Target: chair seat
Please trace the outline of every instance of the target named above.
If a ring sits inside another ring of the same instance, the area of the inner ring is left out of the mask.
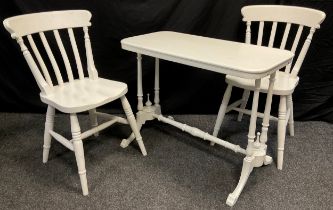
[[[280,71],[276,71],[276,79],[274,85],[273,94],[276,95],[290,95],[294,90],[298,83],[299,79],[299,77],[294,78],[288,73]],[[254,90],[255,86],[255,80],[253,79],[247,79],[229,75],[226,75],[226,83],[230,84],[237,87],[250,90]],[[268,93],[269,81],[269,76],[265,76],[261,81],[260,92]]]
[[[52,92],[46,95],[41,93],[40,95],[41,99],[44,103],[48,104],[65,113],[76,113],[86,111],[92,109],[110,102],[119,98],[127,93],[127,84],[111,80],[103,79],[104,78],[92,79],[86,78],[81,80],[75,80],[70,83],[66,83],[62,86],[54,86]]]

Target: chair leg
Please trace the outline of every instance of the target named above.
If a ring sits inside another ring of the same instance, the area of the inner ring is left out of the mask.
[[[79,122],[76,114],[70,114],[71,129],[72,135],[73,140],[72,140],[77,164],[78,168],[78,172],[80,177],[80,179],[83,195],[88,195],[88,189],[86,173],[85,162],[83,145],[81,137],[81,132]]]
[[[54,107],[53,107],[49,105],[47,109],[45,125],[44,137],[43,154],[43,163],[46,163],[48,160],[49,152],[51,144],[51,138],[52,138],[49,132],[51,130],[53,130],[54,124],[54,119],[55,111]]]
[[[94,128],[98,126],[97,116],[96,113],[96,109],[93,109],[89,110],[90,123],[92,129],[93,128]],[[100,134],[98,132],[93,135],[96,137]]]
[[[277,164],[277,168],[280,170],[282,170],[283,162],[284,148],[286,133],[286,96],[280,96],[279,112],[278,117],[278,132],[277,136],[278,140],[278,145]]]
[[[213,136],[217,137],[218,134],[222,123],[226,112],[227,106],[228,105],[232,90],[232,88],[233,86],[229,84],[224,94],[221,105],[219,109],[218,115],[215,124],[213,134]],[[215,144],[212,142],[209,144],[213,146]]]
[[[130,126],[135,136],[136,140],[143,155],[146,156],[147,154],[142,138],[141,134],[140,134],[136,120],[131,108],[131,107],[126,97],[124,96],[123,95],[120,99],[125,113]]]
[[[287,98],[287,108],[290,109],[290,113],[288,122],[289,128],[289,130],[290,136],[294,136],[294,121],[293,110],[293,106],[292,95],[289,95]]]
[[[241,109],[245,109],[247,104],[250,93],[250,90],[244,90],[243,93],[242,99],[242,103],[240,107]],[[239,112],[237,119],[237,121],[241,122],[240,121],[242,120],[243,114],[242,112]]]

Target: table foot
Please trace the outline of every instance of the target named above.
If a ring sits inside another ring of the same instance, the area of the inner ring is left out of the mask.
[[[232,206],[236,203],[238,198],[242,191],[249,177],[249,176],[255,167],[260,167],[264,165],[268,165],[272,163],[272,157],[266,155],[267,145],[263,143],[260,143],[259,138],[260,134],[258,132],[257,139],[255,142],[251,143],[253,145],[249,147],[251,147],[252,154],[250,157],[249,155],[244,158],[243,163],[241,174],[239,181],[234,191],[230,194],[229,195],[226,201],[226,205]]]
[[[226,201],[226,204],[230,206],[232,206],[237,202],[238,198],[244,187],[248,179],[248,178],[254,167],[254,163],[255,157],[253,156],[249,157],[245,157],[243,161],[243,165],[241,174],[239,182],[234,191],[230,194],[229,195]]]
[[[141,109],[143,110],[137,112],[136,117],[138,128],[140,131],[141,129],[143,124],[147,121],[155,119],[153,116],[153,114],[160,114],[161,112],[161,108],[159,105],[155,106],[156,105],[152,106],[148,98],[148,100],[145,106]],[[123,149],[124,148],[128,147],[130,143],[134,140],[135,140],[135,136],[133,132],[132,132],[130,136],[126,139],[123,139],[120,145]]]
[[[124,148],[128,147],[131,142],[135,139],[135,136],[133,132],[132,132],[130,136],[126,139],[123,139],[120,145],[123,149]]]

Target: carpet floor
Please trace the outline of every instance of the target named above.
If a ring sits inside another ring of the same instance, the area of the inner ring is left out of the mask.
[[[225,203],[228,194],[232,192],[238,183],[242,165],[243,156],[218,146],[211,147],[208,142],[196,138],[168,125],[155,121],[147,122],[141,132],[149,156],[143,157],[135,143],[124,149],[119,146],[121,140],[130,134],[130,129],[124,125],[116,125],[101,132],[99,137],[90,137],[84,143],[89,192],[89,196],[82,196],[74,154],[56,141],[52,142],[48,164],[42,164],[43,129],[45,116],[40,114],[22,114],[0,113],[0,209],[230,209]],[[333,209],[333,125],[325,122],[295,122],[295,137],[286,136],[284,168],[280,172],[276,167],[276,123],[271,123],[271,128],[269,133],[268,152],[274,159],[273,164],[254,169],[243,191],[233,209]],[[236,121],[236,115],[230,114],[226,117],[219,136],[243,147],[246,147],[249,117],[245,117],[241,123]],[[211,133],[216,116],[201,115],[177,115],[175,119]],[[69,116],[58,114],[55,119],[55,131],[62,131],[65,136],[70,137]],[[82,131],[89,125],[87,114],[80,117]]]

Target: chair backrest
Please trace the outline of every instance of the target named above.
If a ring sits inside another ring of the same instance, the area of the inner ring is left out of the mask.
[[[66,71],[69,83],[74,80],[72,68],[62,40],[59,31],[62,30],[67,30],[74,56],[76,65],[78,71],[79,79],[84,79],[84,73],[79,52],[75,38],[73,29],[78,28],[83,28],[87,65],[87,69],[89,78],[94,79],[99,78],[95,67],[92,53],[90,40],[88,32],[88,26],[90,26],[91,12],[84,10],[67,10],[65,11],[57,11],[37,13],[23,15],[11,17],[4,20],[3,23],[6,29],[11,35],[12,39],[16,39],[27,62],[36,80],[39,87],[43,93],[47,94],[51,92],[54,86],[48,69],[42,56],[35,43],[33,36],[39,36],[40,40],[43,45],[52,67],[57,81],[57,85],[62,86],[64,82],[60,69],[46,37],[44,33],[52,33],[52,32],[60,52]],[[25,37],[26,37],[34,54],[34,57],[31,54],[24,42]],[[35,56],[39,66],[37,64],[34,58]]]
[[[247,26],[246,31],[246,35],[245,42],[251,44],[251,22],[259,22],[259,28],[257,40],[257,45],[262,45],[262,42],[265,22],[272,22],[271,32],[268,44],[268,47],[273,47],[275,39],[276,31],[278,23],[285,24],[285,27],[282,39],[280,45],[279,49],[285,49],[291,26],[294,24],[298,27],[291,49],[292,52],[295,53],[301,37],[302,32],[304,27],[310,28],[310,31],[302,47],[298,56],[295,55],[294,59],[296,60],[292,69],[292,61],[285,69],[286,72],[291,74],[292,77],[297,77],[299,71],[309,47],[315,30],[320,28],[320,24],[324,21],[325,17],[326,16],[324,12],[318,10],[307,8],[291,6],[273,5],[255,5],[251,6],[246,6],[241,9],[241,12],[243,16],[243,21],[245,21]]]

